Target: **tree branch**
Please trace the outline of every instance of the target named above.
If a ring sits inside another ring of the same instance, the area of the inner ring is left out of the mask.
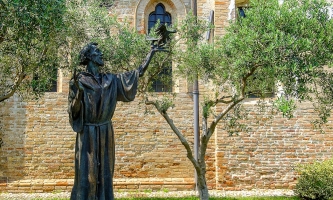
[[[211,137],[214,132],[219,121],[232,109],[239,103],[245,99],[245,98],[243,95],[242,97],[235,100],[231,103],[217,116],[215,118],[211,124],[210,123],[210,127],[207,133],[208,140]]]
[[[254,74],[254,72],[262,65],[258,65],[258,64],[256,65],[252,68],[251,68],[250,72],[243,77],[241,81],[241,96],[244,97],[245,95],[245,90],[247,86],[247,79]]]
[[[255,71],[262,65],[256,64],[250,71],[250,72],[245,75],[241,80],[241,95],[237,98],[236,96],[236,100],[234,97],[232,100],[228,101],[223,101],[225,102],[229,102],[229,104],[220,114],[215,117],[213,121],[210,125],[210,127],[207,131],[206,135],[207,139],[207,143],[214,132],[219,121],[232,109],[239,103],[245,99],[245,91],[247,84],[247,79],[254,74]]]
[[[170,127],[177,136],[185,148],[187,152],[187,156],[197,171],[197,172],[201,171],[201,170],[198,163],[195,159],[193,155],[192,151],[185,137],[181,133],[170,118],[167,112],[163,112],[162,110],[156,102],[152,101],[150,101],[146,98],[145,104],[148,105],[153,105],[163,117],[169,125]]]
[[[210,101],[207,103],[211,103],[212,106],[216,106],[219,102],[220,103],[228,104],[234,101],[232,99],[228,100],[225,100],[223,99],[232,98],[231,94],[230,96],[222,96],[222,97],[217,99],[214,101]]]
[[[14,95],[14,94],[18,88],[19,86],[22,82],[26,76],[26,74],[22,72],[21,73],[18,77],[17,81],[14,84],[12,88],[8,93],[1,96],[0,97],[0,102],[2,102],[7,99]]]
[[[221,98],[217,99],[216,100],[216,104],[221,103],[228,104],[232,102],[232,96],[231,95],[229,96],[222,96]],[[231,100],[225,100],[223,99],[228,99],[226,98],[231,98]]]
[[[222,118],[232,109],[239,103],[245,99],[245,91],[247,84],[247,79],[254,74],[255,70],[262,65],[255,65],[250,71],[250,72],[245,75],[241,80],[241,95],[238,97],[228,96],[224,96],[214,101],[210,101],[211,105],[215,106],[219,103],[223,103],[228,104],[226,108],[218,115],[217,115],[211,123],[208,129],[207,128],[207,120],[205,117],[203,120],[203,133],[201,136],[200,154],[199,158],[199,162],[204,161],[207,147],[209,141],[215,130],[217,125]],[[233,98],[230,100],[224,100],[227,98]],[[205,171],[205,165],[203,162],[204,169]]]

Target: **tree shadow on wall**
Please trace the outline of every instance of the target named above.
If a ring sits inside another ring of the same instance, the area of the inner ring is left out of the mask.
[[[24,158],[25,150],[24,146],[25,142],[26,116],[26,104],[22,102],[18,96],[14,95],[13,97],[0,103],[0,191],[6,188],[10,182],[16,181],[24,178]]]

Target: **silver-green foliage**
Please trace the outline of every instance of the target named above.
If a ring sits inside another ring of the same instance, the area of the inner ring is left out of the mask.
[[[312,164],[306,164],[298,166],[297,170],[299,174],[298,182],[294,190],[296,194],[302,198],[307,199],[317,199],[326,200],[333,199],[333,159],[329,159],[321,162],[316,162]]]
[[[213,45],[205,42],[204,39],[204,34],[213,27],[207,22],[203,20],[197,18],[190,12],[182,22],[180,25],[178,33],[179,35],[179,41],[177,44],[174,56],[174,58],[177,63],[177,75],[184,76],[190,81],[197,79],[197,76],[202,77],[203,73],[208,71],[214,60],[214,56]]]
[[[60,0],[56,1],[42,0],[29,1],[21,0],[0,0],[0,92],[0,102],[9,98],[15,93],[25,98],[38,98],[51,87],[53,81],[57,79],[57,69],[72,69],[77,67],[77,57],[81,48],[88,42],[110,37],[110,27],[111,21],[109,17],[107,8],[101,7],[99,1],[86,1],[76,0],[72,1]]]
[[[226,34],[212,43],[203,40],[203,35],[209,26],[190,15],[186,18],[179,31],[180,41],[179,50],[176,55],[178,67],[178,75],[193,80],[198,79],[207,81],[215,86],[217,94],[204,101],[202,111],[202,124],[200,139],[199,157],[196,161],[186,139],[181,133],[167,114],[160,112],[180,139],[187,151],[187,155],[196,170],[197,174],[201,199],[208,199],[208,192],[206,181],[205,153],[210,139],[219,123],[223,123],[225,129],[233,134],[249,130],[236,120],[245,119],[240,105],[252,92],[263,99],[267,97],[267,92],[274,91],[278,83],[283,86],[282,96],[274,103],[270,103],[270,107],[279,109],[285,117],[291,118],[296,105],[305,101],[313,101],[316,107],[321,121],[326,122],[331,113],[333,98],[332,82],[333,78],[331,67],[333,57],[333,22],[327,14],[327,3],[322,0],[310,0],[286,1],[281,5],[275,0],[250,0],[249,9],[245,9],[246,18],[239,17],[230,23],[226,30]],[[215,109],[217,105],[220,109],[219,114]]]
[[[229,26],[228,32],[219,42],[220,47],[218,56],[222,56],[220,67],[216,68],[215,72],[219,78],[219,83],[223,83],[231,80],[236,88],[242,88],[240,80],[251,74],[247,81],[247,86],[244,91],[257,91],[264,93],[266,88],[272,88],[278,80],[283,84],[285,95],[296,97],[301,100],[310,99],[309,93],[313,93],[316,88],[311,83],[315,83],[318,76],[325,76],[319,73],[323,71],[323,66],[331,63],[333,49],[332,45],[333,41],[331,32],[333,29],[332,19],[330,21],[325,8],[328,5],[323,1],[318,0],[314,1],[305,0],[297,1],[285,1],[282,5],[278,5],[278,1],[263,1],[252,0],[250,8],[245,10],[247,14],[245,18],[240,18]],[[238,89],[238,93],[243,92]]]
[[[288,118],[292,117],[292,111],[296,102],[312,101],[316,107],[321,121],[327,121],[332,108],[333,96],[333,77],[331,68],[333,51],[333,37],[331,33],[333,29],[333,20],[330,20],[327,10],[328,5],[325,1],[319,0],[311,1],[307,0],[293,1],[286,1],[280,6],[276,0],[264,1],[252,0],[249,8],[245,10],[246,18],[237,18],[227,29],[227,33],[215,44],[211,59],[218,64],[213,68],[209,65],[203,65],[201,77],[210,77],[218,86],[229,85],[229,90],[223,89],[223,93],[228,93],[236,99],[244,97],[253,92],[264,99],[267,91],[274,91],[277,84],[281,84],[283,88],[284,101],[278,100],[275,104]]]
[[[56,77],[49,77],[42,79],[45,74],[50,74],[57,67],[58,59],[57,55],[59,43],[60,32],[62,32],[63,20],[63,16],[66,11],[66,2],[62,0],[58,1],[53,1],[39,0],[35,1],[13,0],[0,0],[0,6],[1,14],[0,29],[0,88],[1,86],[0,101],[12,96],[13,91],[19,91],[28,88],[34,87],[42,90],[46,87],[50,79],[54,79]],[[33,73],[40,78],[40,84],[37,85],[36,81],[31,76]]]

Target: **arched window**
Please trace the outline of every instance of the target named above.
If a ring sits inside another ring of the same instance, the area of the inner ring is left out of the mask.
[[[156,5],[155,9],[156,10],[151,13],[150,13],[148,21],[148,33],[149,33],[151,28],[154,27],[154,26],[157,22],[159,20],[161,24],[165,24],[170,25],[172,23],[171,18],[171,17],[170,13],[166,12],[165,9],[164,5],[161,3],[160,3]]]
[[[158,76],[158,79],[153,82],[152,86],[154,91],[157,92],[171,92],[172,90],[172,78],[171,80],[172,74],[172,62],[170,61],[169,65],[163,69]],[[171,25],[172,21],[172,19],[170,13],[166,12],[164,5],[160,3],[156,5],[155,10],[149,14],[148,25],[148,33],[150,32],[151,28],[153,28],[158,21],[162,24],[164,24]],[[161,79],[165,79],[162,77],[169,77],[168,81],[161,81]]]

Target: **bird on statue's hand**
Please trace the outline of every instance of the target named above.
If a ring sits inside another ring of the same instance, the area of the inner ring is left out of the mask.
[[[157,45],[158,47],[162,47],[166,45],[170,40],[170,34],[172,33],[176,33],[176,31],[174,30],[171,31],[167,29],[166,25],[164,24],[160,24],[158,28],[155,31],[155,32],[158,36]]]

